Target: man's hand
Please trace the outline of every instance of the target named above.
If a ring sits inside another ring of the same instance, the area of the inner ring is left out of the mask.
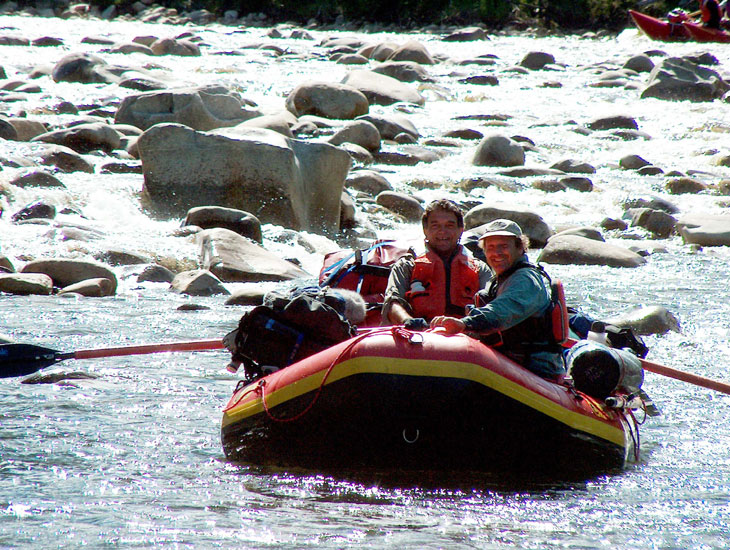
[[[403,322],[404,327],[410,330],[414,330],[421,331],[428,330],[429,326],[428,322],[423,318],[409,318]]]
[[[445,329],[446,333],[453,334],[464,332],[466,329],[465,323],[459,319],[454,317],[442,316],[436,316],[430,323],[431,328],[441,327]]]

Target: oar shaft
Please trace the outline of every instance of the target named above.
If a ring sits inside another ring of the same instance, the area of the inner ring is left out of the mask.
[[[142,345],[136,346],[130,346],[81,350],[69,353],[67,358],[81,359],[85,359],[144,354],[183,351],[195,351],[216,350],[224,348],[221,338],[212,340],[205,340]]]
[[[701,376],[678,370],[642,359],[641,362],[645,370],[668,377],[700,386],[730,395],[730,384],[728,384]]]

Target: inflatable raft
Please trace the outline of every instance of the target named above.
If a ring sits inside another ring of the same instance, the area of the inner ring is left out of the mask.
[[[679,16],[674,20],[662,20],[633,10],[629,10],[629,14],[636,25],[643,33],[653,40],[668,41],[685,41],[691,38],[689,31],[685,28],[684,23],[687,20]]]
[[[543,379],[470,336],[408,331],[399,326],[373,329],[248,384],[240,382],[222,415],[222,444],[227,458],[252,463],[288,466],[345,468],[454,469],[480,471],[517,468],[537,472],[571,471],[575,472],[619,469],[637,458],[639,443],[638,425],[629,408],[609,408],[605,403],[579,392],[569,384]]]

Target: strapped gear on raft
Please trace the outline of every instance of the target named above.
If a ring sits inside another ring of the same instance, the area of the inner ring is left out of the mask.
[[[344,317],[345,304],[334,290],[311,288],[296,289],[288,296],[273,292],[266,295],[263,305],[255,307],[241,317],[238,328],[224,337],[224,345],[233,354],[229,370],[234,371],[243,363],[246,381],[252,381],[266,374],[278,370],[354,336],[357,330]]]

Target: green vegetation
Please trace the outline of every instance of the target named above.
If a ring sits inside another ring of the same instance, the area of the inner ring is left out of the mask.
[[[205,9],[220,16],[227,10],[236,10],[241,17],[254,13],[262,13],[275,22],[288,20],[302,22],[314,19],[321,23],[332,23],[339,17],[352,22],[393,24],[404,27],[428,24],[485,24],[494,28],[508,24],[539,25],[552,29],[621,29],[628,23],[627,9],[643,4],[641,10],[656,15],[662,15],[679,6],[695,10],[697,2],[686,0],[677,2],[659,0],[639,2],[635,0],[163,0],[156,3],[182,12]],[[114,4],[121,13],[133,13],[132,6],[139,0],[86,0],[90,4],[102,9]],[[19,7],[36,5],[32,0],[18,0]]]

